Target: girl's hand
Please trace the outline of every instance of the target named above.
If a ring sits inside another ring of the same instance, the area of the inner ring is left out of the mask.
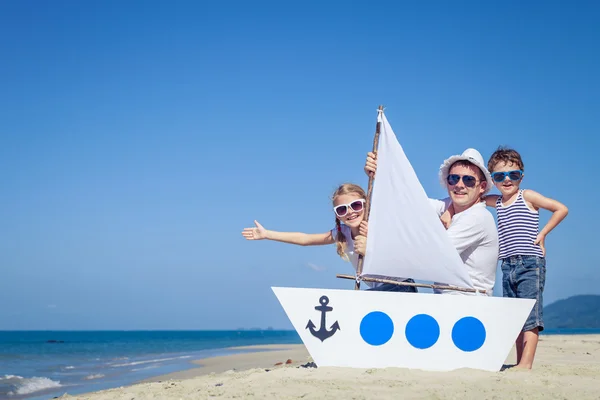
[[[366,163],[364,169],[365,173],[370,177],[374,177],[377,167],[376,153],[370,151],[367,155]]]
[[[534,241],[534,245],[540,244],[539,245],[542,251],[544,258],[546,253],[545,246],[545,235],[541,233],[540,232],[537,236],[536,240]]]
[[[255,220],[254,222],[256,226],[257,227],[251,228],[246,228],[242,231],[242,235],[248,240],[259,240],[266,239],[267,237],[267,230],[259,223]]]
[[[354,250],[356,253],[364,256],[366,252],[366,242],[367,238],[364,236],[360,235],[355,238],[354,243]]]
[[[360,223],[359,230],[359,235],[364,236],[366,237],[368,233],[368,223],[367,221],[363,221]]]

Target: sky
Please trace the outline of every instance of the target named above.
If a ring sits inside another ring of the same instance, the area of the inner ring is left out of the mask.
[[[293,328],[270,287],[279,286],[353,289],[353,282],[336,278],[337,273],[353,273],[351,265],[338,257],[334,246],[304,247],[265,241],[246,241],[240,233],[256,219],[269,230],[325,233],[335,225],[329,196],[341,182],[354,182],[366,187],[368,179],[363,170],[366,154],[371,149],[378,105],[384,104],[386,115],[429,197],[446,197],[436,175],[443,160],[473,146],[487,159],[499,145],[513,146],[523,155],[526,175],[523,186],[567,204],[570,214],[547,238],[547,275],[544,304],[578,294],[600,294],[600,259],[596,247],[598,185],[595,181],[600,127],[600,4],[592,1],[259,1],[36,1],[0,2],[0,329],[230,329],[258,327]],[[541,211],[542,225],[551,213]]]

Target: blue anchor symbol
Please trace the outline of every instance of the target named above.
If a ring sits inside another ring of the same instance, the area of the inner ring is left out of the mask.
[[[314,336],[321,340],[322,342],[328,338],[334,335],[337,330],[341,330],[337,321],[330,327],[330,330],[327,330],[326,325],[326,313],[333,310],[333,307],[328,306],[329,300],[327,296],[321,296],[319,300],[320,305],[315,307],[315,311],[316,310],[321,312],[321,321],[319,330],[315,330],[315,325],[310,319],[305,329],[308,328],[313,336]]]

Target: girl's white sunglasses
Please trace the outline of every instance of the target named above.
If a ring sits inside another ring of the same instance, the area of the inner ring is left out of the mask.
[[[362,211],[364,207],[365,199],[359,199],[347,204],[341,204],[335,207],[334,206],[334,211],[338,217],[343,217],[348,214],[348,213],[350,209],[353,211],[357,212]]]

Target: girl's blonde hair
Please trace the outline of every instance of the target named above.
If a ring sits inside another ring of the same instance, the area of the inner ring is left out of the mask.
[[[360,197],[366,199],[366,194],[364,190],[359,186],[355,184],[350,183],[346,183],[339,186],[334,192],[332,196],[332,202],[334,202],[337,197],[341,195],[356,194]],[[344,260],[349,261],[346,251],[347,245],[345,235],[342,234],[341,229],[341,225],[340,221],[336,215],[335,219],[337,232],[335,236],[336,240],[336,246],[338,255]]]

